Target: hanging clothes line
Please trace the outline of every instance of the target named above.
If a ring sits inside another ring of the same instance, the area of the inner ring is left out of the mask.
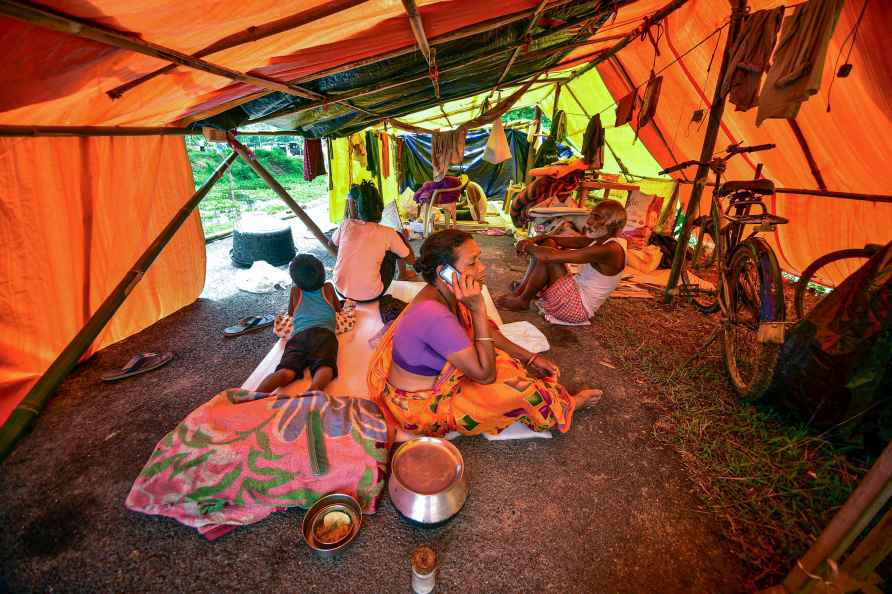
[[[500,102],[491,109],[477,117],[464,123],[454,130],[462,130],[466,131],[492,122],[513,106],[515,102],[528,91],[532,84],[534,84],[543,73],[540,72],[511,95]],[[404,131],[420,134],[429,134],[434,131],[423,128],[395,119],[387,118],[385,122]]]

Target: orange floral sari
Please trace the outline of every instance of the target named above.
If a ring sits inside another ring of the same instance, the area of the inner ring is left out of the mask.
[[[555,376],[541,379],[531,376],[520,362],[500,350],[496,349],[496,380],[491,384],[480,384],[467,377],[453,365],[447,362],[437,378],[433,387],[428,390],[410,392],[393,387],[387,380],[392,363],[393,334],[402,316],[391,324],[373,353],[367,380],[371,398],[380,407],[388,421],[408,432],[440,437],[453,430],[466,435],[496,434],[518,421],[536,431],[543,431],[555,427],[562,432],[569,430],[575,404],[566,389],[557,382]],[[473,341],[473,334],[470,315],[466,308],[459,305],[460,320]]]

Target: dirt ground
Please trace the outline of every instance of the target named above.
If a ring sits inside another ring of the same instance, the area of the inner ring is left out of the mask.
[[[236,291],[232,282],[233,269],[228,263],[229,239],[209,244],[208,286],[202,298],[137,335],[101,351],[74,372],[47,407],[34,430],[0,466],[0,592],[218,592],[223,591],[410,592],[410,552],[421,543],[431,544],[441,557],[438,592],[738,592],[745,588],[742,568],[713,517],[702,513],[678,454],[654,436],[661,394],[618,369],[599,339],[610,320],[599,315],[591,328],[548,328],[536,314],[502,312],[506,322],[528,319],[545,331],[568,388],[601,387],[607,394],[597,409],[578,414],[570,431],[551,440],[492,442],[479,438],[459,438],[455,443],[465,458],[472,491],[464,510],[443,528],[416,528],[403,521],[384,495],[377,513],[367,518],[356,542],[336,560],[319,559],[302,543],[299,531],[303,510],[290,508],[211,543],[173,520],[131,513],[123,505],[130,487],[158,440],[192,410],[222,389],[240,385],[275,342],[270,331],[225,339],[221,329],[246,315],[284,310],[287,292],[256,295]],[[514,257],[511,239],[478,236],[489,269],[488,281],[493,294],[504,293],[522,261]],[[164,368],[115,384],[103,384],[98,376],[139,352],[173,350],[178,357]],[[301,248],[318,250],[301,234]]]

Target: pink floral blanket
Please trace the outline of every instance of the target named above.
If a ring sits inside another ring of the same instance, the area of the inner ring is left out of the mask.
[[[159,442],[134,484],[126,501],[127,508],[142,513],[167,516],[196,529],[211,540],[239,526],[260,521],[274,511],[291,506],[307,508],[323,495],[333,492],[343,492],[357,497],[366,513],[373,513],[385,481],[388,453],[393,437],[378,407],[372,401],[347,397],[332,397],[320,392],[308,392],[298,396],[276,395],[233,389],[222,392],[194,411]]]

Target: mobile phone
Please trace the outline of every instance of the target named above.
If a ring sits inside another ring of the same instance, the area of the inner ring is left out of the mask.
[[[460,278],[460,274],[455,268],[448,264],[444,264],[442,268],[438,274],[443,281],[452,286],[453,279],[452,281],[453,274],[458,278]]]

